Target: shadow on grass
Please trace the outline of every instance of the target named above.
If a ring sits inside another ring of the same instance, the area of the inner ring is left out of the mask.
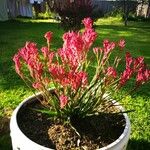
[[[11,141],[10,134],[9,125],[10,119],[6,117],[2,118],[0,118],[0,150],[11,150],[12,149],[11,146]]]
[[[0,139],[0,149],[3,150],[12,150],[11,141],[9,133],[6,134],[1,136]]]
[[[140,139],[142,140],[139,140],[131,139],[128,144],[127,150],[150,150],[150,142]]]

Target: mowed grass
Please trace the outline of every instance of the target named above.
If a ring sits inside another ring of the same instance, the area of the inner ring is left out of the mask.
[[[60,27],[59,24],[48,20],[44,21],[36,20],[23,19],[12,21],[0,22],[0,119],[0,150],[7,150],[11,149],[10,139],[9,135],[9,131],[4,126],[8,125],[8,121],[12,111],[24,98],[32,94],[15,72],[14,68],[14,64],[12,60],[13,55],[17,52],[18,48],[22,47],[26,41],[33,41],[37,43],[39,48],[47,43],[46,42],[43,36],[45,32],[49,31],[53,31],[54,35],[52,43],[52,49],[56,49],[62,46],[62,36],[64,32]],[[126,46],[127,50],[130,50],[133,56],[144,56],[147,64],[150,65],[150,22],[129,22],[129,27],[124,27],[122,22],[117,18],[110,18],[108,19],[99,19],[95,24],[95,29],[98,33],[98,37],[94,45],[102,45],[103,39],[109,39],[115,41],[119,40],[120,38],[124,38],[126,41]],[[139,92],[133,96],[134,97],[129,96],[121,102],[126,105],[125,106],[127,110],[132,109],[136,111],[129,114],[132,125],[132,131],[130,140],[128,148],[130,150],[150,150],[150,84],[148,84],[143,86]],[[121,93],[126,93],[126,88],[123,92]],[[127,89],[130,87],[131,85]]]

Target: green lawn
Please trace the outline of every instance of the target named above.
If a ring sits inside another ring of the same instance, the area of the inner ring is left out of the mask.
[[[14,67],[12,60],[13,55],[17,52],[18,48],[22,47],[26,41],[33,41],[37,42],[39,47],[45,45],[45,40],[42,35],[49,30],[53,31],[54,35],[52,46],[53,49],[57,49],[62,45],[62,41],[61,37],[63,33],[63,31],[57,23],[47,21],[33,20],[25,19],[27,20],[18,20],[14,21],[0,22],[0,150],[7,150],[11,149],[10,142],[9,133],[6,127],[8,125],[7,121],[12,111],[23,99],[31,94],[31,93],[28,89],[20,79],[15,72]],[[131,52],[135,56],[141,55],[145,57],[146,62],[150,67],[150,22],[129,22],[129,27],[124,27],[122,22],[116,18],[111,18],[107,19],[99,19],[95,25],[95,29],[99,34],[98,38],[95,45],[100,45],[104,38],[108,38],[115,41],[119,40],[120,38],[124,38],[127,42],[126,46]],[[132,132],[128,148],[128,150],[150,150],[150,83],[141,88],[138,94],[133,97],[128,97],[122,102],[126,104],[126,109],[133,109],[136,111],[129,114],[132,125]]]

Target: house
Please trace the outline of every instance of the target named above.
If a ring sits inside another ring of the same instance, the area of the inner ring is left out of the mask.
[[[125,10],[123,9],[128,9],[129,12],[132,12],[136,14],[136,16],[141,16],[146,18],[150,18],[150,6],[149,2],[145,2],[140,0],[93,0],[93,4],[92,2],[94,8],[94,12],[93,10],[94,15],[102,17],[103,15],[113,11],[119,11],[120,9]]]
[[[137,11],[136,12],[137,16],[140,16],[146,18],[150,18],[150,4],[146,2],[147,3],[139,3],[137,7]]]
[[[113,11],[118,11],[122,9],[123,11],[125,7],[126,4],[126,8],[128,6],[129,11],[133,11],[136,12],[136,8],[138,3],[137,0],[131,0],[133,1],[129,0],[128,2],[124,0],[93,0],[93,4],[92,2],[94,9],[94,14],[102,16]]]

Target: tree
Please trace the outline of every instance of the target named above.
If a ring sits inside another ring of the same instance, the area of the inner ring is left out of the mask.
[[[129,14],[132,13],[130,14],[135,14],[136,12],[137,7],[138,5],[138,1],[132,0],[121,0],[120,2],[122,10],[124,11],[122,11],[123,13],[124,25],[127,26],[128,22]]]
[[[150,16],[150,0],[148,0],[148,7],[146,17],[149,18]]]
[[[146,5],[147,3],[147,11],[145,15],[145,18],[149,18],[150,16],[150,0],[142,0],[141,5],[141,12],[145,3]]]
[[[61,26],[66,30],[70,29],[72,30],[76,30],[80,29],[81,25],[81,22],[83,18],[88,17],[92,17],[92,5],[91,1],[93,0],[47,0],[48,5],[51,11],[57,13],[59,15],[61,23]]]
[[[128,4],[129,6],[128,0],[124,0],[123,12],[124,16],[123,15],[124,19],[124,25],[127,26],[128,17],[129,13],[129,11]]]

